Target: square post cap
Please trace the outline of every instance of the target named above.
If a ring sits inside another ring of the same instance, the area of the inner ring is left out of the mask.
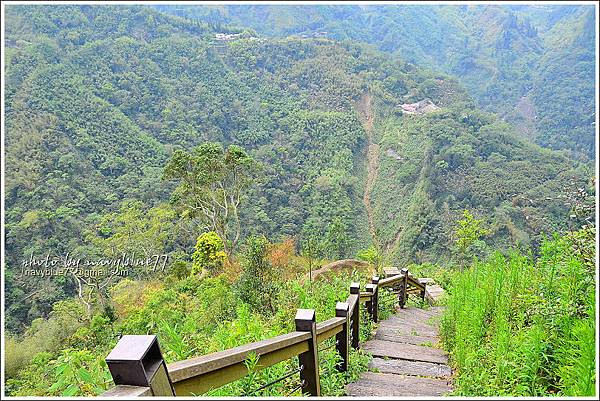
[[[337,302],[336,305],[336,317],[346,317],[348,314],[349,308],[349,304],[346,302]]]
[[[124,335],[105,359],[115,383],[117,385],[149,386],[163,359],[156,335]]]
[[[311,309],[298,309],[295,318],[295,325],[297,331],[311,331],[312,326],[316,321],[316,315],[315,310]]]

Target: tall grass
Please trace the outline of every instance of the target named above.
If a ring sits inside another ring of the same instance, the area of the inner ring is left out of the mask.
[[[595,393],[595,288],[593,264],[582,256],[569,237],[556,237],[543,243],[538,259],[515,251],[505,256],[498,252],[484,261],[477,261],[465,271],[455,275],[450,285],[446,311],[442,319],[441,333],[456,373],[455,394],[469,396],[534,396],[557,395],[590,396]]]
[[[168,363],[214,352],[295,331],[294,317],[298,308],[314,309],[319,322],[335,316],[336,303],[348,299],[350,282],[357,281],[365,283],[369,277],[358,272],[330,274],[312,282],[302,278],[278,282],[277,289],[270,300],[276,312],[257,309],[237,299],[231,284],[224,275],[202,278],[194,276],[158,284],[148,283],[145,290],[141,290],[138,302],[132,299],[131,294],[138,285],[132,281],[124,281],[116,287],[111,299],[120,313],[117,322],[101,321],[101,327],[84,327],[68,338],[70,348],[61,350],[58,355],[45,352],[34,357],[32,361],[6,381],[9,394],[16,396],[49,396],[72,395],[99,395],[113,384],[104,359],[118,340],[118,334],[154,334],[158,337],[163,355]],[[262,360],[258,357],[246,360],[250,375],[208,392],[205,396],[270,396],[301,395],[299,390],[294,391],[299,383],[299,375],[295,374],[286,379],[264,389],[260,387],[298,368],[298,357],[292,358],[265,369],[259,369]],[[334,347],[326,348],[336,340],[332,338],[320,345],[319,359],[322,394],[326,396],[344,395],[344,384],[356,380],[361,372],[367,371],[370,356],[360,350],[351,350],[348,372],[338,372],[335,367],[340,357]],[[64,374],[63,360],[90,375],[89,383]],[[362,304],[360,337],[363,342],[371,336],[372,326]],[[19,352],[19,343],[11,340],[12,354]],[[379,308],[382,314],[390,314],[392,306]],[[96,338],[103,338],[100,344]]]

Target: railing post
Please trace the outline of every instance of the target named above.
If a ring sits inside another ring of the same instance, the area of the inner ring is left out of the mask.
[[[360,284],[356,282],[352,282],[350,288],[350,294],[356,296],[356,301],[353,308],[351,316],[351,322],[352,320],[351,329],[351,342],[352,348],[357,349],[359,348],[359,337],[360,333],[359,330],[360,308],[360,301],[359,297],[360,291]]]
[[[316,328],[316,322],[315,311],[311,309],[298,309],[295,318],[295,323],[296,331],[301,331],[310,332],[311,336],[309,340],[309,350],[299,355],[300,374],[300,378],[302,382],[302,389],[303,393],[313,396],[320,396],[320,384],[318,358],[318,348]]]
[[[349,321],[349,304],[345,302],[338,302],[336,305],[336,317],[342,317],[346,318],[346,322],[342,325],[342,331],[336,334],[336,349],[342,359],[337,366],[337,370],[344,372],[348,370],[349,352],[350,332]]]
[[[175,396],[175,394],[172,383],[168,375],[165,362],[162,356],[157,337],[153,335],[124,335],[106,358],[106,362],[115,384],[142,387],[149,387],[153,396]]]
[[[426,283],[422,283],[423,287],[423,291],[422,289],[420,296],[421,295],[422,302],[423,301],[425,300],[426,290],[427,283],[425,282]]]
[[[403,279],[402,282],[401,291],[399,299],[400,307],[404,309],[407,300],[408,294],[408,268],[404,268],[400,270],[403,275]]]
[[[377,276],[373,276],[372,279],[372,284],[374,284],[375,288],[374,287],[373,305],[372,303],[373,311],[373,321],[377,323],[378,321],[378,302],[379,284],[378,286],[379,281],[379,277]]]
[[[375,295],[375,290],[376,286],[373,284],[367,284],[365,287],[367,292],[371,293],[371,295],[369,299],[366,303],[367,312],[368,312],[371,317],[372,320],[375,321],[374,307]]]

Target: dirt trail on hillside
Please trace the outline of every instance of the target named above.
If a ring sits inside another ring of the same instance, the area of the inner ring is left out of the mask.
[[[363,201],[367,214],[369,230],[374,243],[378,246],[379,244],[376,234],[373,216],[373,212],[371,202],[371,193],[377,176],[379,155],[380,149],[378,144],[374,143],[373,126],[374,117],[372,107],[372,98],[370,93],[365,93],[361,98],[357,105],[357,110],[367,136],[367,166],[368,174],[363,197]]]

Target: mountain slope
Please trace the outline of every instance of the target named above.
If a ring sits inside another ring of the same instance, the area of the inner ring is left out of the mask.
[[[588,123],[594,120],[594,99],[592,95],[595,83],[595,15],[593,6],[546,5],[510,6],[482,5],[458,6],[402,5],[334,6],[234,5],[201,7],[179,5],[156,7],[166,12],[219,24],[233,24],[254,29],[260,33],[271,36],[329,37],[339,40],[353,40],[372,44],[382,51],[394,53],[408,61],[456,76],[484,109],[498,113],[506,120],[517,125],[521,132],[544,146],[572,151],[575,157],[594,158],[594,127]]]
[[[373,132],[370,140],[381,149],[377,157],[379,171],[370,192],[375,234],[394,262],[447,257],[451,244],[452,219],[465,207],[486,213],[497,223],[497,243],[521,242],[538,233],[562,227],[569,207],[560,202],[521,203],[514,199],[560,188],[567,173],[580,183],[587,175],[564,156],[521,141],[493,115],[480,113],[463,88],[454,80],[361,45],[321,39],[265,39],[246,33],[229,42],[214,39],[223,29],[163,14],[147,7],[43,6],[7,6],[6,159],[6,233],[8,326],[18,332],[23,323],[48,313],[51,303],[75,291],[75,283],[65,277],[28,280],[17,275],[22,260],[34,256],[76,254],[86,257],[99,256],[89,237],[111,235],[100,229],[103,216],[118,211],[128,199],[139,199],[148,208],[168,201],[173,185],[161,180],[162,169],[174,149],[188,149],[206,141],[241,145],[263,165],[263,177],[247,195],[242,212],[244,235],[264,234],[274,239],[317,237],[323,257],[347,258],[370,245],[369,224],[363,201],[367,179],[367,137],[356,105],[367,92],[373,97]],[[442,109],[427,115],[404,115],[398,105],[428,100]],[[192,249],[198,232],[177,233],[178,242],[164,250],[168,253]],[[524,215],[545,216],[532,225]],[[495,188],[480,173],[493,178]]]

